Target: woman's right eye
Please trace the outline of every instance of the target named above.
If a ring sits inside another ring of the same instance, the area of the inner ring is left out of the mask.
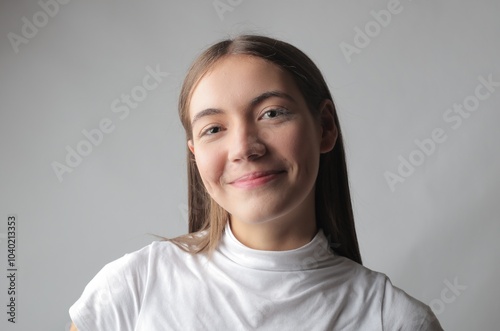
[[[220,132],[221,129],[220,126],[212,126],[207,129],[203,130],[201,136],[207,136],[215,134],[219,132]]]

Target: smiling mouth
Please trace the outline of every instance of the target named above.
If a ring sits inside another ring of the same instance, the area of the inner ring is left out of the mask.
[[[273,170],[271,171],[267,171],[255,172],[247,174],[229,183],[235,187],[244,188],[252,188],[260,186],[271,181],[275,179],[287,171],[281,170]]]

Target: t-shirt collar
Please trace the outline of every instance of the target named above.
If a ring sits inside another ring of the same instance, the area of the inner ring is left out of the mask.
[[[322,229],[319,229],[313,239],[308,243],[296,249],[281,251],[274,251],[258,250],[250,248],[241,243],[233,234],[230,227],[229,222],[227,222],[218,250],[229,259],[242,266],[254,269],[278,271],[285,271],[314,269],[327,260],[331,259],[335,255],[330,248],[329,243]]]

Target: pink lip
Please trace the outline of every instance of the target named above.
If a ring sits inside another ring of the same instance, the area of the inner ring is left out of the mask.
[[[253,172],[242,176],[229,183],[237,187],[244,188],[251,188],[259,186],[264,184],[274,179],[284,172],[286,172],[282,170],[273,170],[269,171],[265,171]]]

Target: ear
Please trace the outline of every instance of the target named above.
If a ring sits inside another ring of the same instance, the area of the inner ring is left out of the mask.
[[[320,152],[325,153],[330,152],[334,147],[338,136],[338,132],[337,127],[335,123],[335,108],[333,103],[330,99],[325,99],[321,104],[319,109],[320,113],[321,135]]]
[[[188,140],[187,145],[188,143],[188,147],[192,154],[195,155],[195,150],[194,145],[192,140]]]

